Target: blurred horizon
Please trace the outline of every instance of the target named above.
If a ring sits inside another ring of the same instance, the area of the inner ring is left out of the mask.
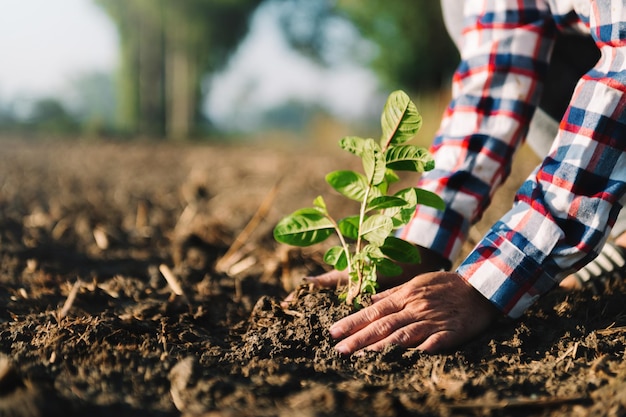
[[[180,117],[190,119],[178,132],[178,136],[187,136],[194,130],[193,124],[208,122],[212,132],[247,133],[267,129],[300,130],[318,115],[350,124],[367,124],[378,117],[390,88],[370,64],[384,46],[366,38],[350,19],[332,9],[327,0],[304,1],[300,0],[237,0],[251,11],[237,18],[247,27],[232,39],[210,72],[200,74],[198,88],[201,96],[196,109],[187,115],[171,115],[172,120],[143,128],[141,119],[120,126],[120,111],[129,99],[121,96],[128,90],[128,83],[120,87],[120,71],[126,69],[127,63],[121,61],[128,46],[128,36],[144,36],[143,32],[131,25],[131,35],[124,31],[124,20],[138,12],[140,27],[155,25],[143,16],[149,13],[130,10],[135,7],[111,0],[66,0],[52,3],[46,0],[22,0],[7,3],[0,17],[0,57],[4,58],[0,71],[0,128],[11,125],[19,130],[34,124],[41,124],[60,131],[76,129],[94,133],[105,131],[126,131],[132,134],[169,135]],[[160,94],[165,111],[177,97],[168,97],[167,80],[154,82],[153,94]],[[170,19],[168,8],[178,8],[157,0],[150,6],[162,14],[162,23]],[[155,54],[154,45],[146,44],[137,51],[140,62],[146,54]],[[305,40],[299,39],[303,21],[311,25],[317,24]],[[135,112],[147,111],[159,103],[153,100],[139,106]],[[221,13],[211,2],[197,0],[201,7]],[[165,47],[169,47],[170,30],[165,25],[162,34]],[[162,116],[153,110],[144,116],[150,122]],[[133,93],[141,98],[148,94],[139,90]],[[169,71],[171,64],[164,60],[162,66]],[[410,8],[410,2],[396,1]],[[195,123],[194,111],[201,118]]]

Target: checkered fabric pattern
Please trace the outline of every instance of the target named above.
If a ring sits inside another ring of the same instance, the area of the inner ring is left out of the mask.
[[[464,6],[464,26],[460,65],[453,79],[453,97],[432,147],[436,169],[425,174],[417,186],[436,192],[445,199],[448,208],[442,212],[424,207],[418,208],[411,223],[400,232],[401,237],[434,250],[451,259],[457,257],[471,224],[479,220],[494,193],[510,173],[512,156],[525,138],[530,120],[538,103],[556,33],[560,30],[581,30],[591,34],[601,51],[601,60],[578,83],[549,154],[528,178],[518,192],[512,209],[497,222],[456,271],[501,310],[513,318],[518,317],[539,297],[557,285],[565,276],[583,266],[595,257],[604,243],[624,201],[626,185],[626,3],[622,0],[492,0],[460,1]]]

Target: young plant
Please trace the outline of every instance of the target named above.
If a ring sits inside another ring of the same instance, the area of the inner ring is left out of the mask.
[[[331,215],[322,196],[318,196],[313,202],[313,207],[301,209],[282,219],[274,228],[274,237],[279,242],[296,246],[308,246],[322,242],[336,233],[340,245],[331,247],[325,254],[324,261],[338,270],[347,270],[349,278],[347,289],[342,295],[348,305],[361,306],[363,294],[374,294],[377,287],[377,274],[393,277],[402,273],[402,269],[397,263],[420,263],[419,250],[412,244],[393,235],[394,230],[408,224],[418,203],[442,209],[445,203],[436,194],[414,187],[403,189],[389,196],[389,185],[399,180],[395,170],[421,172],[434,168],[434,161],[426,149],[405,143],[415,136],[423,123],[415,105],[403,91],[394,91],[388,98],[381,117],[382,136],[379,141],[351,136],[341,139],[338,146],[362,159],[363,173],[346,170],[335,171],[328,174],[325,179],[338,193],[361,204],[358,213],[336,221]]]

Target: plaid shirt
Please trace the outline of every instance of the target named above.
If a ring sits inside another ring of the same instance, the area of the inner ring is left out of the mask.
[[[458,268],[457,272],[502,311],[512,317],[518,317],[534,302],[568,275],[593,259],[603,245],[625,199],[626,181],[626,3],[622,0],[465,0],[464,25],[461,63],[453,79],[453,96],[431,150],[435,158],[435,169],[422,176],[418,186],[435,192],[444,198],[448,207],[443,213],[426,207],[419,207],[412,222],[400,233],[403,238],[433,249],[451,260],[458,256],[471,224],[480,219],[493,194],[510,173],[512,155],[524,139],[542,91],[542,85],[557,30],[576,30],[590,33],[601,51],[601,59],[578,83],[549,154],[527,179],[517,193],[513,208],[495,224]]]

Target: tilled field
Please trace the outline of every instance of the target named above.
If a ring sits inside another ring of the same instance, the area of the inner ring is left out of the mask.
[[[275,244],[270,231],[279,218],[324,193],[330,207],[353,210],[331,193],[322,178],[333,169],[358,168],[359,161],[333,151],[253,146],[211,146],[144,143],[36,142],[5,139],[0,142],[0,347],[0,416],[382,416],[626,416],[626,319],[625,286],[615,282],[604,294],[555,292],[544,298],[520,322],[503,321],[479,339],[450,354],[426,355],[415,350],[394,348],[357,357],[342,357],[335,353],[327,329],[334,320],[349,313],[332,292],[299,287],[299,278],[323,271],[322,248],[294,249]],[[279,302],[293,289],[298,297],[289,309],[280,308]],[[494,206],[508,199],[515,182],[504,187]],[[517,171],[527,171],[523,160]]]

